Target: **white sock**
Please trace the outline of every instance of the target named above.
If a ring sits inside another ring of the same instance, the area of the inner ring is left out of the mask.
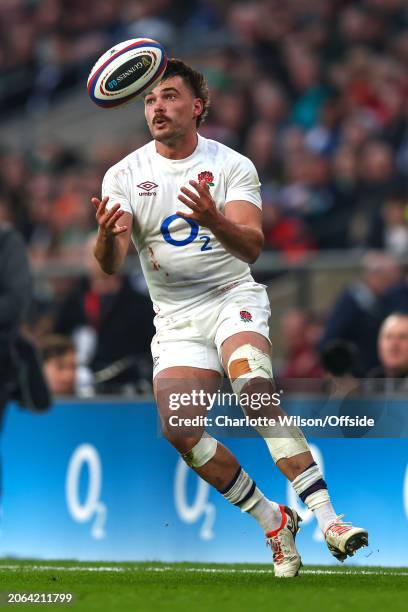
[[[225,489],[220,492],[228,501],[237,506],[244,512],[248,513],[255,518],[265,533],[278,529],[282,522],[282,515],[278,504],[267,499],[246,472],[240,467],[233,479]]]
[[[337,519],[337,515],[335,511],[329,498],[324,504],[314,508],[312,510],[315,516],[319,526],[323,533],[324,534],[329,526],[334,523]],[[308,502],[309,498],[307,498],[305,503],[309,506]]]
[[[247,512],[255,518],[265,533],[278,530],[282,523],[282,514],[279,505],[275,502],[269,500],[264,496],[257,502],[258,503]]]
[[[292,484],[293,488],[310,510],[314,513],[320,528],[324,534],[329,525],[337,520],[337,516],[332,505],[328,491],[320,469],[314,462],[303,472],[293,480]]]

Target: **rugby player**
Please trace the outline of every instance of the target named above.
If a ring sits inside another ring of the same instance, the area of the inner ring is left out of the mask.
[[[102,187],[102,199],[92,198],[99,227],[94,254],[104,272],[114,274],[122,267],[131,238],[136,247],[154,306],[156,334],[152,342],[155,396],[164,433],[190,467],[201,477],[216,488],[228,501],[254,517],[262,528],[272,549],[275,575],[281,577],[297,576],[302,561],[294,543],[300,518],[293,509],[267,499],[231,452],[203,429],[195,428],[182,435],[169,425],[170,413],[167,390],[185,392],[186,384],[217,388],[225,371],[236,394],[265,391],[273,394],[271,354],[268,325],[270,306],[265,288],[253,280],[248,266],[259,257],[263,244],[260,184],[255,167],[250,160],[224,145],[201,136],[196,132],[208,113],[209,93],[204,77],[180,60],[169,60],[163,80],[144,98],[146,120],[153,139],[107,170]],[[368,532],[343,522],[333,509],[326,484],[301,431],[295,426],[287,427],[284,436],[263,436],[275,464],[291,482],[296,492],[314,514],[332,554],[341,561],[367,543]],[[278,406],[274,414],[284,414]]]

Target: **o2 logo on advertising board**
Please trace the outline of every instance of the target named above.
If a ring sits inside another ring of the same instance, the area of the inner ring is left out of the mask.
[[[96,448],[89,444],[82,444],[75,449],[71,457],[68,464],[65,487],[67,506],[70,514],[74,520],[80,523],[85,523],[93,519],[91,527],[91,536],[96,539],[103,539],[106,535],[105,526],[107,511],[106,506],[100,499],[102,483],[102,466],[99,454]],[[80,500],[81,478],[82,469],[87,468],[88,475],[87,484],[87,491],[83,501]]]
[[[174,484],[174,498],[176,510],[181,520],[188,524],[195,523],[202,518],[203,520],[200,527],[199,534],[200,539],[205,540],[211,540],[214,536],[213,527],[215,520],[216,513],[215,508],[208,500],[210,485],[198,476],[195,475],[180,457],[177,463]],[[187,499],[187,481],[189,476],[195,478],[197,482],[197,488],[195,497],[193,502],[189,503]]]

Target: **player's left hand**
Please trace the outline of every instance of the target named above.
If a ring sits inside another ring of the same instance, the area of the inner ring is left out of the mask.
[[[184,195],[179,194],[178,199],[191,209],[193,211],[190,215],[180,211],[177,211],[177,215],[185,219],[191,219],[197,221],[200,225],[211,229],[216,223],[220,214],[212,197],[207,182],[203,181],[198,182],[190,179],[189,183],[196,191],[196,193],[186,187],[182,187],[181,191]]]

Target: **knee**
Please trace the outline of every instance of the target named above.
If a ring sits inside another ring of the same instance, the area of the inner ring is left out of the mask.
[[[178,435],[174,431],[164,430],[163,433],[164,436],[171,445],[182,455],[189,452],[197,445],[201,438],[200,434],[196,435],[194,434],[188,435]]]
[[[186,436],[181,436],[177,437],[168,433],[164,433],[166,438],[180,454],[182,459],[186,462],[189,467],[196,468],[201,467],[213,458],[217,450],[218,443],[216,439],[209,435],[205,431],[202,435]]]
[[[228,362],[228,373],[232,387],[235,393],[240,396],[244,388],[247,393],[259,388],[268,386],[268,392],[274,390],[272,363],[269,355],[256,347],[248,343],[241,346],[234,351],[231,355]]]
[[[203,466],[215,456],[218,444],[216,439],[204,432],[202,436],[192,436],[175,438],[166,436],[169,441],[178,451],[183,459],[190,467],[197,468]]]
[[[276,393],[276,386],[275,382],[273,378],[268,379],[258,376],[247,379],[241,389],[241,393],[251,394],[257,392],[257,393],[264,392],[271,394]]]
[[[239,400],[243,393],[251,397],[255,393],[268,393],[269,396],[275,393],[275,384],[273,378],[272,364],[270,356],[256,347],[249,344],[243,344],[232,353],[228,362],[228,373],[231,383],[232,388]]]
[[[196,468],[201,467],[210,461],[216,454],[218,444],[216,439],[204,432],[200,439],[186,452],[181,455],[184,461],[191,467]]]

